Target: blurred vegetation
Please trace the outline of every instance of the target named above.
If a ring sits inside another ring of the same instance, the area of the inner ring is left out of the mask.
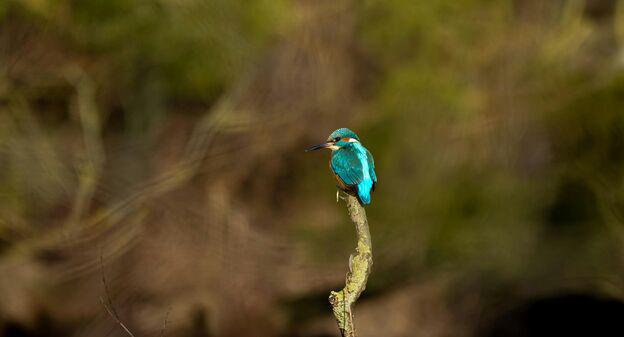
[[[8,0],[0,1],[0,327],[6,336],[62,336],[125,335],[100,305],[99,296],[110,296],[121,318],[138,335],[158,335],[166,316],[169,336],[328,336],[336,333],[327,302],[327,292],[344,282],[345,260],[353,246],[353,230],[342,205],[335,204],[333,183],[324,155],[303,154],[305,146],[324,140],[331,131],[344,125],[356,131],[374,155],[380,183],[368,211],[375,254],[375,267],[356,313],[361,336],[472,336],[487,333],[504,310],[564,293],[620,299],[624,298],[624,68],[624,2],[613,0],[438,0],[294,1],[278,0]],[[111,292],[105,295],[102,274]]]

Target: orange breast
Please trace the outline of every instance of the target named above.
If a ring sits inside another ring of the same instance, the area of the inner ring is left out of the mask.
[[[331,161],[330,159],[329,166],[330,170],[334,176],[340,188],[345,191],[351,191],[352,189],[350,186],[346,185],[342,179],[336,174],[334,172],[331,165]]]
[[[334,176],[340,188],[344,190],[348,189],[348,187],[337,174],[334,174]]]

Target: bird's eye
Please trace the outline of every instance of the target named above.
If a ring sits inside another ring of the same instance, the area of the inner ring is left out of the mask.
[[[341,139],[341,137],[337,137],[333,140],[336,142],[339,142]]]

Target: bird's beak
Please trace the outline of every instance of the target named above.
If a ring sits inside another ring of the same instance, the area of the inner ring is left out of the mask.
[[[308,152],[317,150],[331,147],[332,146],[336,143],[333,142],[326,142],[321,144],[315,145],[305,150],[305,152]]]

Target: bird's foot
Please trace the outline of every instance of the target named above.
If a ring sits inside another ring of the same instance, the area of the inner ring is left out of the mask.
[[[338,203],[340,199],[345,200],[346,200],[346,197],[341,195],[340,192],[342,191],[339,189],[337,189],[336,196],[336,202]]]

